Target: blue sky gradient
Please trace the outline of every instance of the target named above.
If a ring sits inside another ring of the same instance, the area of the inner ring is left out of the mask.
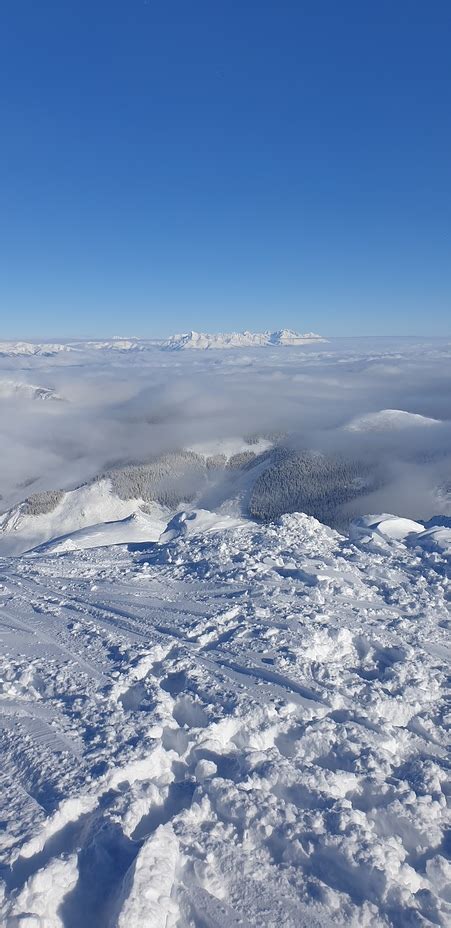
[[[221,330],[291,327],[330,334],[451,334],[451,4],[447,2],[328,2],[173,0],[4,0],[0,13],[1,146],[0,151],[0,337],[121,334],[157,336],[188,329]]]

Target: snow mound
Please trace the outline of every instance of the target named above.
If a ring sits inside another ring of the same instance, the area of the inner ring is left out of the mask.
[[[424,427],[437,425],[441,424],[442,421],[401,410],[393,409],[384,409],[377,412],[370,413],[356,418],[346,425],[345,429],[349,431],[388,431],[416,427]]]
[[[161,347],[165,350],[179,350],[194,349],[201,350],[243,348],[269,346],[288,346],[301,345],[313,342],[321,342],[326,341],[323,337],[314,333],[300,334],[288,329],[283,329],[276,332],[251,333],[250,331],[214,334],[200,333],[194,331],[175,335],[163,342]]]
[[[164,544],[177,538],[182,536],[215,531],[223,531],[243,525],[249,524],[247,520],[226,514],[222,514],[202,509],[195,509],[188,512],[184,511],[176,514],[169,522],[159,538],[160,543]]]
[[[66,859],[62,858],[56,858],[45,868],[39,870],[31,875],[18,895],[7,918],[5,928],[50,928],[64,928],[64,923],[60,915],[61,905],[66,895],[71,892],[77,884],[78,876],[77,858],[75,854]]]
[[[415,538],[410,539],[410,543],[414,545],[418,545],[425,550],[434,551],[439,553],[446,558],[451,558],[451,528],[446,526],[435,526],[427,529]]]
[[[425,529],[424,525],[419,522],[409,519],[400,517],[390,514],[380,514],[378,515],[370,515],[361,517],[353,521],[350,528],[350,534],[352,538],[358,538],[371,537],[376,535],[395,540],[404,540],[408,535],[414,534],[423,533]]]
[[[352,522],[349,530],[351,539],[359,542],[382,541],[401,541],[410,547],[420,548],[425,551],[437,553],[447,560],[451,557],[451,527],[447,525],[433,525],[428,527],[417,521],[388,514],[363,516]]]
[[[86,527],[51,540],[33,549],[34,553],[45,553],[50,554],[108,546],[133,543],[152,542],[158,540],[166,523],[165,512],[155,503],[150,514],[139,509],[127,517],[116,521],[104,522]]]
[[[143,845],[124,884],[123,897],[120,901],[120,911],[114,928],[175,928],[178,922],[179,910],[171,896],[176,877],[176,870],[179,863],[179,845],[171,824],[160,826],[154,834]]]

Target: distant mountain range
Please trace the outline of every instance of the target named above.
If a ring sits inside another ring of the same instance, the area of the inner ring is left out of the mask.
[[[161,347],[166,350],[178,350],[195,349],[199,350],[240,348],[274,346],[294,346],[314,342],[322,342],[326,340],[321,336],[314,333],[301,334],[289,329],[284,329],[273,332],[252,333],[248,331],[227,333],[210,334],[191,331],[187,333],[175,335],[163,342]]]
[[[300,346],[314,342],[325,342],[326,338],[314,333],[301,334],[289,329],[282,329],[278,331],[255,333],[249,331],[226,333],[200,333],[192,331],[174,335],[166,339],[128,338],[115,338],[104,340],[80,340],[61,343],[40,343],[17,341],[0,341],[0,358],[32,356],[48,357],[56,355],[62,352],[99,352],[111,351],[124,353],[143,351],[154,348],[165,350],[177,350],[196,349],[201,350],[243,348],[274,346]]]
[[[0,357],[19,356],[51,356],[63,352],[72,350],[71,345],[52,343],[36,343],[26,342],[0,341]]]

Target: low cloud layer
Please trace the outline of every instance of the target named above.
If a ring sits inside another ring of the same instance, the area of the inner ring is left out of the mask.
[[[144,462],[163,452],[237,436],[285,432],[292,447],[320,449],[328,453],[365,458],[383,466],[387,479],[384,486],[358,501],[362,511],[390,511],[426,518],[447,506],[437,498],[437,488],[451,482],[451,342],[436,340],[338,339],[326,344],[302,349],[262,349],[227,352],[189,352],[174,355],[155,350],[112,358],[97,352],[65,357],[28,359],[26,363],[2,357],[0,364],[0,380],[13,380],[50,388],[64,398],[64,402],[34,399],[18,394],[0,398],[2,448],[0,478],[1,506],[3,510],[37,490],[72,487],[115,465]],[[442,421],[439,425],[426,428],[419,426],[385,431],[349,432],[343,427],[353,418],[386,408],[399,409]]]

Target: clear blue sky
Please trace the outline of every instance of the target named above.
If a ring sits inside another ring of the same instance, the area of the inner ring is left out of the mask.
[[[3,0],[0,12],[1,145],[0,154],[0,336],[96,334],[164,334],[191,328],[213,330],[290,326],[332,334],[451,334],[451,3],[447,0],[330,0],[9,0]]]

